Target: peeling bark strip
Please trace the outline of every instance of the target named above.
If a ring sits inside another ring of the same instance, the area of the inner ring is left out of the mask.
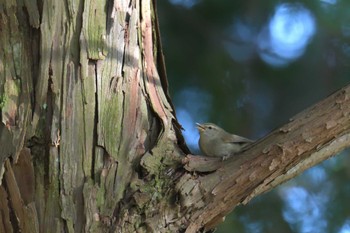
[[[151,5],[150,0],[144,0],[142,6],[142,22],[141,26],[142,28],[143,46],[145,59],[144,62],[144,67],[146,71],[145,74],[147,78],[146,87],[153,107],[155,111],[159,116],[162,120],[164,125],[168,125],[167,119],[167,115],[164,107],[164,103],[168,103],[164,95],[160,82],[157,69],[155,65],[153,46],[154,45],[152,36],[153,30],[156,30],[152,27],[151,14],[151,8],[150,10]]]
[[[181,194],[183,204],[191,214],[188,220],[190,224],[185,232],[196,232],[201,228],[210,229],[219,223],[222,218],[236,206],[241,203],[245,204],[253,198],[296,176],[305,170],[332,156],[350,146],[350,85],[349,85],[292,118],[290,122],[258,141],[249,149],[238,156],[228,160],[213,173],[193,179],[187,175],[183,176],[178,184],[178,189]],[[190,156],[185,161],[188,170],[197,170],[196,165],[192,165],[191,160],[197,159]],[[211,167],[204,163],[204,168]]]
[[[5,168],[6,170],[4,179],[6,188],[8,193],[8,200],[10,203],[10,205],[5,207],[5,211],[10,209],[15,213],[17,222],[13,223],[13,218],[11,225],[19,232],[38,232],[39,228],[37,220],[37,215],[35,205],[33,198],[34,190],[34,178],[33,169],[31,165],[30,153],[25,149],[20,153],[19,162],[13,168],[9,160],[5,160]],[[9,224],[5,222],[5,228],[10,228]],[[25,179],[27,183],[23,183]],[[10,213],[5,213],[6,216]],[[31,219],[31,221],[27,220]]]

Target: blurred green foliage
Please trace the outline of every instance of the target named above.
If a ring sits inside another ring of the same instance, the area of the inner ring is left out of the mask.
[[[198,139],[192,126],[196,121],[208,121],[216,123],[231,132],[255,139],[262,137],[275,128],[281,125],[298,112],[324,98],[350,82],[350,1],[342,0],[329,0],[289,2],[270,0],[266,1],[196,0],[160,0],[158,4],[159,19],[171,94],[173,98],[180,122],[184,125],[188,143],[193,150],[197,150],[196,145],[192,143]],[[239,232],[256,233],[279,232],[350,232],[350,204],[348,200],[350,193],[350,160],[348,151],[344,151],[341,155],[323,163],[271,192],[255,199],[246,206],[239,207],[227,217],[225,222],[218,228],[218,233]],[[288,60],[283,56],[289,54],[276,55],[271,47],[261,46],[268,36],[270,23],[282,5],[292,7],[291,14],[303,12],[311,23],[304,22],[292,17],[286,19],[282,32],[286,39],[292,40],[300,28],[304,30],[309,30],[308,25],[314,25],[314,31],[309,31],[311,35],[298,57]],[[276,65],[263,59],[267,56],[284,64]]]

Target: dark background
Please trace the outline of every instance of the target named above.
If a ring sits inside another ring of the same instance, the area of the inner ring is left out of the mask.
[[[262,137],[283,124],[295,114],[322,99],[350,82],[350,1],[346,0],[281,1],[261,0],[240,1],[224,0],[158,0],[158,12],[170,90],[175,106],[178,119],[185,129],[184,134],[188,145],[194,153],[199,153],[197,144],[198,134],[195,128],[195,122],[213,122],[233,133],[254,139]],[[258,233],[292,232],[313,233],[333,232],[350,233],[350,166],[349,151],[344,151],[339,155],[307,171],[303,174],[270,192],[255,199],[247,205],[236,208],[217,229],[219,233],[237,232]]]

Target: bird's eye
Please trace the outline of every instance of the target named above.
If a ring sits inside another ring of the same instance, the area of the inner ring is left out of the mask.
[[[208,126],[208,129],[212,129],[212,126]]]

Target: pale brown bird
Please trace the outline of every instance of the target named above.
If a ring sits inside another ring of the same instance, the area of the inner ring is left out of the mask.
[[[209,156],[221,157],[226,158],[239,152],[246,146],[252,143],[253,141],[249,139],[233,134],[228,133],[223,129],[216,125],[212,123],[206,123],[202,124],[196,123],[198,129],[200,134],[199,145],[201,150],[204,155]]]

